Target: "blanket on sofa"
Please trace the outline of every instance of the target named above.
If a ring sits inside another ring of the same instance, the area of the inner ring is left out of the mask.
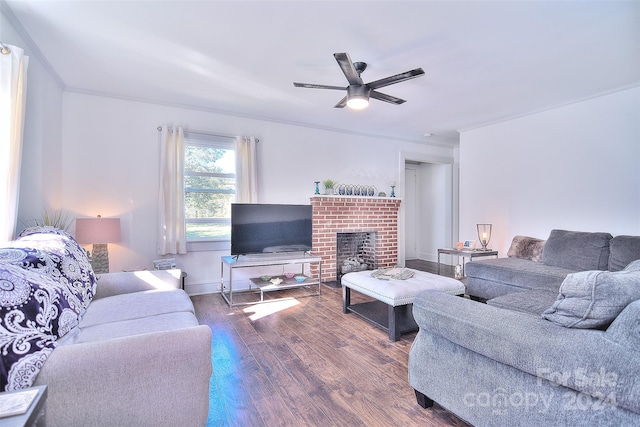
[[[0,352],[2,359],[0,370],[0,390],[9,391],[31,386],[45,361],[56,345],[56,340],[71,331],[79,322],[96,291],[96,278],[84,249],[66,232],[50,227],[32,227],[22,232],[18,239],[0,250]]]

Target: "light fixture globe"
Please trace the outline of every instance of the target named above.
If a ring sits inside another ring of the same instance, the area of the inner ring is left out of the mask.
[[[492,224],[477,224],[477,228],[478,238],[483,250],[488,251],[487,246],[491,238],[492,228]]]
[[[366,108],[369,104],[369,98],[371,90],[365,85],[351,85],[347,87],[347,107],[354,109],[362,109]]]

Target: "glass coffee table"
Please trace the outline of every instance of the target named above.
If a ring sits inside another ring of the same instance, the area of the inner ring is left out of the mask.
[[[438,249],[437,270],[437,274],[440,274],[441,256],[443,254],[457,256],[461,256],[465,258],[469,258],[469,261],[471,261],[475,258],[491,256],[498,258],[498,251],[489,249],[485,250],[481,249],[464,249],[446,248]],[[464,269],[465,264],[463,259],[462,270],[462,277],[466,277]]]

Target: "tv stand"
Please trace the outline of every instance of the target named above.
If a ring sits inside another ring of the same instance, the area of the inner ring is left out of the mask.
[[[321,294],[321,284],[322,258],[298,253],[292,254],[270,254],[240,257],[236,256],[222,256],[221,261],[221,270],[220,291],[222,296],[230,307],[265,302],[263,295],[267,292],[306,287],[311,289],[317,285],[317,291],[303,296],[316,296]],[[233,290],[233,270],[241,268],[250,268],[283,265],[299,264],[301,268],[300,275],[304,275],[304,264],[318,264],[318,277],[308,277],[302,282],[298,282],[293,278],[289,279],[283,276],[272,276],[282,278],[282,283],[276,285],[259,277],[249,278],[249,289]],[[242,302],[234,301],[234,294],[247,292],[260,293],[260,301]],[[225,283],[225,265],[228,272],[229,282]]]

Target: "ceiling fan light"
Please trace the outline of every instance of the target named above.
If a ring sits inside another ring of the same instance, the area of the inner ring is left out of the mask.
[[[369,100],[365,97],[357,96],[353,96],[348,99],[347,104],[348,107],[353,109],[357,109],[357,110],[366,108],[369,104]]]
[[[365,85],[351,85],[347,87],[347,107],[354,109],[362,109],[366,108],[369,104],[369,97],[371,90]]]

